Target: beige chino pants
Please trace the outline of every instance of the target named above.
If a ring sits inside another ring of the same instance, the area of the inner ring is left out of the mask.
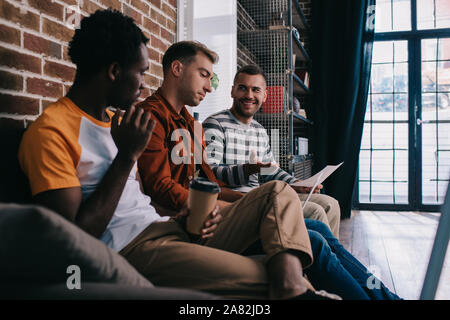
[[[339,202],[335,199],[327,195],[321,194],[312,194],[310,198],[303,211],[304,217],[308,219],[318,220],[322,222],[328,226],[335,237],[339,240],[340,216],[340,209]],[[308,195],[302,193],[298,195],[302,203],[307,199]]]
[[[171,286],[195,289],[209,292],[229,298],[256,299],[268,298],[268,282],[265,264],[270,258],[280,252],[293,249],[298,255],[304,268],[312,264],[313,258],[308,234],[305,225],[300,202],[297,193],[286,183],[279,181],[271,181],[249,192],[246,196],[222,210],[223,219],[214,233],[213,237],[201,244],[192,243],[180,224],[173,220],[166,222],[153,223],[147,228],[120,252],[136,269],[153,283],[160,286]],[[239,254],[257,239],[261,239],[265,254],[264,263]]]

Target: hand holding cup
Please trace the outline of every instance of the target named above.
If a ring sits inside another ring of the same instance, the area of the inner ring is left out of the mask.
[[[218,216],[217,201],[217,197],[220,192],[220,188],[217,183],[208,180],[203,178],[195,178],[190,184],[188,203],[189,213],[186,222],[186,228],[189,233],[196,235],[202,236],[211,232],[217,227],[217,223],[222,218]],[[207,219],[210,214],[213,218]]]

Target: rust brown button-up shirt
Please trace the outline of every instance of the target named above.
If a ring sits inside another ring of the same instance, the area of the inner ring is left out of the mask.
[[[224,183],[217,180],[206,159],[206,148],[201,124],[193,119],[185,107],[178,113],[161,94],[160,88],[153,95],[137,105],[150,112],[156,123],[150,142],[138,161],[138,165],[145,193],[149,195],[153,201],[162,206],[174,210],[180,210],[187,202],[189,182],[194,178],[197,170],[199,170],[200,175],[219,183],[222,187]]]

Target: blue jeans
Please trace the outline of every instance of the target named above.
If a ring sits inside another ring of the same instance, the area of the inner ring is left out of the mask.
[[[358,300],[397,300],[402,299],[393,293],[378,279],[372,274],[352,255],[346,250],[332,234],[328,227],[323,223],[319,221],[309,219],[305,219],[305,223],[309,234],[313,252],[314,260],[313,265],[304,271],[310,281],[316,288],[325,290],[331,293],[339,294],[343,299]]]
[[[319,290],[323,289],[331,293],[337,294],[345,300],[397,300],[402,299],[393,293],[378,279],[372,274],[350,253],[345,249],[333,235],[328,227],[323,223],[317,220],[305,219],[305,222],[310,238],[314,261],[312,265],[304,270],[304,272],[313,286]],[[259,255],[264,253],[261,242],[257,241],[242,254],[247,255]]]

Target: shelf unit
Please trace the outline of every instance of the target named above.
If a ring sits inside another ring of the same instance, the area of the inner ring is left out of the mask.
[[[311,174],[312,163],[313,159],[312,155],[300,156],[295,155],[294,139],[298,137],[307,137],[311,145],[312,120],[293,111],[294,99],[297,98],[306,110],[306,115],[310,114],[312,92],[296,73],[297,70],[311,71],[311,58],[298,36],[309,31],[309,27],[298,0],[237,0],[238,50],[238,68],[248,64],[256,64],[265,72],[268,79],[268,99],[261,109],[255,115],[255,119],[265,127],[271,139],[271,145],[273,153],[278,156],[280,167],[301,179],[306,178]]]

